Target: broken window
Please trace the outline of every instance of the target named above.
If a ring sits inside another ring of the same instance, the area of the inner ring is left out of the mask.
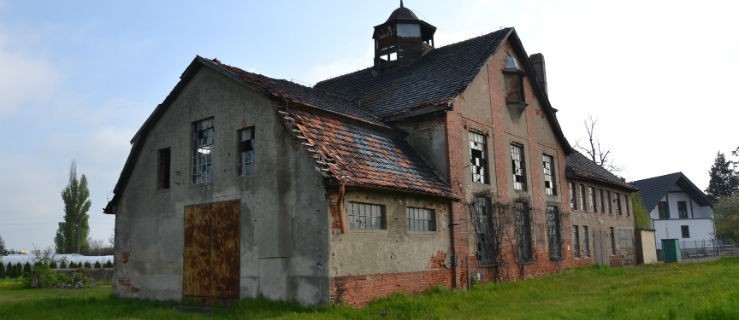
[[[624,194],[624,201],[625,209],[627,216],[630,216],[631,212],[630,204],[630,200],[628,194]]]
[[[548,195],[557,195],[555,184],[555,177],[554,164],[553,166],[554,161],[552,156],[547,155],[543,155],[543,167],[544,179],[545,193]]]
[[[689,226],[687,225],[682,225],[681,228],[681,232],[682,238],[690,238]]]
[[[588,211],[591,212],[596,212],[596,202],[595,189],[592,187],[588,186],[588,199],[589,197],[588,206]]]
[[[620,255],[623,257],[633,257],[634,253],[634,236],[633,230],[625,229],[619,229]]]
[[[474,219],[477,238],[477,250],[476,255],[479,265],[492,265],[494,262],[494,239],[495,221],[492,214],[491,198],[487,196],[476,196],[473,201],[474,213],[476,215],[476,219]]]
[[[616,253],[616,247],[615,232],[614,227],[611,227],[609,228],[610,236],[611,255],[615,255]]]
[[[607,191],[607,197],[608,213],[611,214],[612,212],[612,204],[611,191]]]
[[[589,227],[584,225],[582,226],[583,230],[583,235],[582,233],[583,241],[583,254],[585,257],[589,257],[590,255],[589,231]]]
[[[531,231],[532,226],[528,203],[521,201],[514,202],[514,211],[516,219],[518,238],[519,257],[521,262],[528,262],[533,260],[532,232]]]
[[[603,189],[599,189],[600,199],[600,209],[601,213],[605,213],[605,204],[604,191]]]
[[[253,173],[255,169],[255,131],[253,126],[238,131],[239,142],[238,149],[239,158],[238,171],[238,175],[243,176],[248,175]]]
[[[413,231],[436,231],[436,217],[435,210],[431,209],[419,208],[407,207],[407,216],[408,230]]]
[[[198,121],[193,123],[192,152],[192,182],[195,184],[206,184],[212,182],[213,177],[212,158],[212,153],[214,141],[214,133],[213,118]]]
[[[621,197],[620,193],[615,192],[616,200],[615,198],[616,204],[616,210],[619,216],[623,214],[622,209],[622,204]]]
[[[368,230],[377,230],[386,229],[385,207],[383,205],[363,203],[351,202],[349,204],[349,211],[348,215],[351,229]]]
[[[569,192],[570,208],[573,209],[577,209],[576,193],[574,189],[574,184],[575,183],[571,182],[569,184]]]
[[[513,184],[514,190],[526,190],[526,182],[525,161],[524,157],[523,146],[518,144],[511,144],[511,160],[512,166]]]
[[[171,154],[171,150],[172,149],[168,148],[158,150],[158,164],[157,185],[158,189],[166,189],[170,188],[170,172]]]
[[[658,207],[659,219],[669,219],[669,209],[668,205],[666,201],[661,201],[658,203]]]
[[[559,211],[557,206],[547,206],[547,222],[549,241],[549,249],[550,257],[554,259],[561,258],[561,234],[560,230],[561,226],[560,217]]]
[[[586,205],[587,201],[585,187],[585,186],[581,184],[577,187],[579,187],[579,208],[584,211],[586,210]]]
[[[686,219],[688,218],[688,214],[687,203],[686,201],[678,201],[677,204],[679,216],[679,219]]]
[[[573,253],[574,257],[580,257],[580,247],[579,232],[579,228],[577,225],[573,225],[572,228],[572,239]]]
[[[472,182],[488,184],[489,182],[488,172],[487,155],[485,135],[473,132],[469,132],[469,138],[471,157]]]

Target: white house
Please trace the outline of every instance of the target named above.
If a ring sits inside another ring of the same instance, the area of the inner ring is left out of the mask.
[[[715,228],[711,202],[702,191],[698,188],[681,172],[640,180],[632,183],[640,189],[645,208],[649,211],[652,222],[652,227],[655,231],[656,247],[658,251],[662,249],[662,239],[679,239],[680,248],[687,249],[707,247],[712,247],[715,239]]]

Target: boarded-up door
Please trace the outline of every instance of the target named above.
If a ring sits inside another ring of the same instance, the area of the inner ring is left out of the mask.
[[[226,302],[238,299],[240,277],[239,273],[240,201],[229,201],[185,207],[185,230],[183,284],[183,292],[185,300],[193,300],[207,303]]]
[[[606,231],[604,230],[596,229],[594,232],[594,240],[595,260],[598,265],[606,266],[610,266],[610,252],[608,243],[609,239]]]

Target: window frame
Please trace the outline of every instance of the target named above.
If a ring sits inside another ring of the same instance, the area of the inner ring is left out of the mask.
[[[584,184],[579,184],[578,186],[579,198],[579,202],[580,210],[587,212],[587,198],[585,186]]]
[[[581,257],[580,248],[579,226],[573,224],[572,227],[572,247],[573,255],[576,259]]]
[[[170,189],[171,185],[171,148],[167,147],[158,150],[158,157],[157,180],[157,189],[162,190]]]
[[[587,190],[589,199],[588,204],[588,211],[593,213],[597,212],[597,204],[595,192],[595,188],[591,186],[587,186]]]
[[[210,117],[192,123],[191,149],[191,159],[192,163],[191,178],[192,185],[206,185],[213,182],[215,170],[214,171],[213,155],[215,143],[215,122],[214,117]]]
[[[527,191],[527,184],[526,169],[525,158],[524,145],[516,143],[510,143],[510,151],[512,170],[512,175],[513,189],[519,191]]]
[[[690,238],[690,232],[689,225],[681,225],[681,237],[684,239]]]
[[[556,260],[562,258],[562,250],[561,217],[559,213],[559,207],[554,205],[548,205],[546,213],[547,213],[547,222],[548,240],[549,254],[551,259]]]
[[[670,219],[670,214],[669,205],[667,201],[659,201],[657,207],[658,205],[658,218],[661,220],[665,220]]]
[[[476,257],[479,265],[495,265],[495,250],[497,249],[495,245],[496,220],[492,208],[492,199],[487,195],[478,195],[473,198],[473,203],[476,216],[475,225],[476,238],[477,246]]]
[[[570,204],[570,208],[574,210],[578,210],[577,203],[577,197],[575,183],[573,182],[569,182],[568,184],[569,194],[570,200],[569,198]]]
[[[583,256],[586,257],[590,257],[590,243],[589,230],[589,226],[585,225],[582,225],[583,230],[582,234],[583,242]]]
[[[471,178],[474,183],[489,184],[490,180],[488,161],[487,142],[487,137],[481,133],[473,131],[469,131],[469,139]],[[480,157],[476,157],[476,152],[479,152]]]
[[[534,261],[534,249],[532,227],[533,223],[528,202],[524,201],[516,201],[514,204],[514,214],[516,218],[517,234],[517,245],[519,252],[519,262],[526,263]]]
[[[382,231],[387,230],[387,218],[385,205],[374,203],[358,202],[350,201],[347,212],[347,217],[349,221],[349,229],[353,231]],[[378,218],[373,215],[379,212],[379,224],[377,225],[372,221],[368,227],[366,219],[373,221]],[[357,218],[364,218],[364,224],[358,223]],[[369,208],[369,216],[367,214]]]
[[[237,138],[238,142],[237,151],[238,156],[237,171],[238,176],[249,176],[256,172],[256,150],[255,145],[256,139],[255,135],[256,131],[254,126],[249,126],[241,129],[237,130]],[[250,162],[245,159],[245,156],[251,152]],[[249,135],[249,139],[245,137]]]
[[[407,230],[410,232],[437,232],[437,219],[436,210],[427,208],[419,207],[414,207],[410,206],[406,208],[406,214]],[[423,219],[423,217],[418,217],[424,215],[425,213],[428,217],[427,219]],[[425,229],[423,228],[425,225]]]
[[[554,157],[547,154],[542,154],[542,161],[544,181],[544,187],[546,195],[557,195],[556,180],[556,172],[554,164]],[[549,184],[549,186],[546,185]]]
[[[688,208],[687,201],[685,201],[679,200],[681,201],[677,201],[678,217],[680,219],[688,219]],[[682,209],[681,207],[682,204]]]

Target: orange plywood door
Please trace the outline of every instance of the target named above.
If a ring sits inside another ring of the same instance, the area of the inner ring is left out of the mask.
[[[239,291],[239,265],[240,205],[239,201],[231,201],[191,206],[185,207],[185,231],[183,278],[183,292],[185,299],[206,302],[221,302],[237,299]]]

